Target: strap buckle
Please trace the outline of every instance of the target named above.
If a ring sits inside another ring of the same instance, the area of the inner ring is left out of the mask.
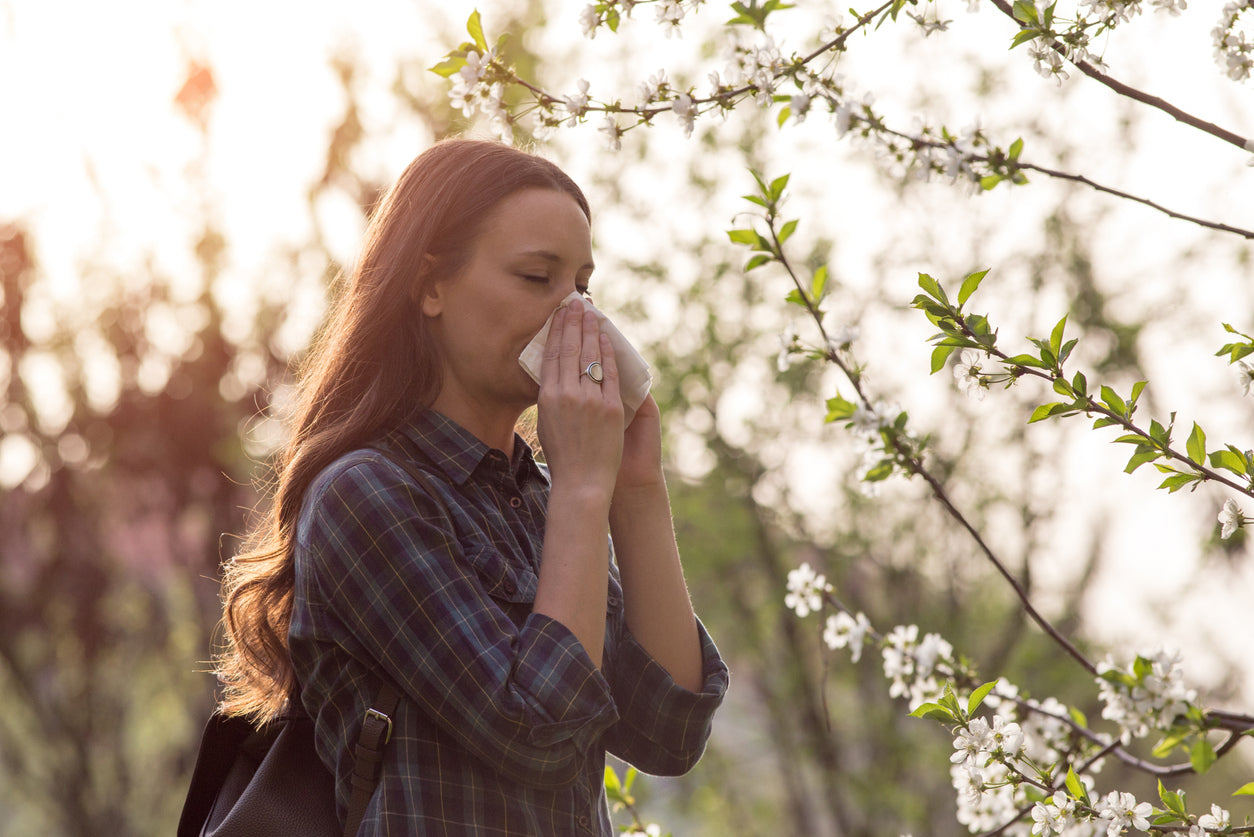
[[[368,724],[372,719],[378,723],[382,723],[385,727],[382,741],[384,745],[389,741],[392,733],[393,727],[392,719],[386,714],[373,708],[368,708],[365,714],[365,720]]]

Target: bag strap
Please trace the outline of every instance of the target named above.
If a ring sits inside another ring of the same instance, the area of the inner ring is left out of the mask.
[[[367,710],[354,752],[354,763],[348,812],[344,833],[345,837],[355,837],[365,813],[366,808],[379,780],[379,770],[384,748],[391,736],[393,725],[392,718],[399,702],[400,693],[386,680],[380,687],[375,700]]]
[[[392,719],[400,700],[400,693],[386,680],[380,687],[375,699],[367,710],[354,752],[354,768],[351,780],[351,791],[344,833],[345,837],[355,837],[379,779],[379,770],[384,748],[390,738],[393,726]],[[443,507],[443,502],[431,484],[429,475],[408,461],[396,457],[392,452],[377,447],[373,449],[413,477]]]

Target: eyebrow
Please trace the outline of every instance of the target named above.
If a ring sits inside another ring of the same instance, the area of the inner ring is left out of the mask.
[[[545,250],[539,249],[535,250],[524,251],[518,254],[519,257],[538,257],[555,264],[559,264],[564,261],[562,257],[555,253]],[[595,264],[591,261],[581,266],[578,270],[595,270]]]

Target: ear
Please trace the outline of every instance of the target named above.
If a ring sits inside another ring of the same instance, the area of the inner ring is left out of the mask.
[[[423,255],[423,264],[413,286],[413,293],[424,315],[431,318],[437,317],[443,312],[445,283],[442,278],[436,275],[435,267],[436,261],[435,257],[428,253]]]

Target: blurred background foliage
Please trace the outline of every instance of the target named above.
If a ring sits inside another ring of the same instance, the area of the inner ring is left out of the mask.
[[[819,622],[799,620],[783,607],[783,578],[802,560],[821,568],[843,598],[883,629],[906,622],[943,635],[987,673],[1004,673],[1040,696],[1053,694],[1097,717],[1094,692],[1034,627],[918,486],[891,483],[874,499],[859,490],[856,446],[842,429],[822,426],[823,402],[836,386],[828,370],[803,362],[777,371],[778,336],[790,322],[783,277],[741,272],[744,257],[725,240],[749,166],[773,176],[797,159],[825,161],[833,175],[796,182],[792,210],[805,219],[797,238],[812,265],[847,252],[860,260],[832,263],[833,318],[862,328],[857,349],[884,398],[925,404],[936,469],[1052,617],[1097,656],[1087,619],[1095,609],[1139,607],[1143,602],[1094,603],[1096,580],[1110,570],[1112,532],[1078,524],[1067,497],[1093,480],[1096,467],[1060,454],[1084,434],[1066,426],[1024,427],[1036,392],[993,394],[979,409],[933,378],[921,384],[928,324],[905,307],[916,270],[956,276],[995,260],[1002,291],[989,294],[1012,333],[1041,333],[1063,310],[1084,340],[1076,355],[1109,382],[1131,382],[1157,373],[1145,336],[1169,334],[1199,314],[1127,302],[1128,273],[1110,265],[1102,240],[1124,220],[1068,187],[1043,186],[1032,197],[1035,222],[1006,246],[1006,205],[920,184],[815,130],[783,145],[771,119],[736,117],[685,140],[665,129],[632,132],[617,157],[596,148],[590,132],[553,138],[544,148],[581,180],[592,198],[600,271],[593,295],[629,329],[653,364],[667,428],[676,521],[694,600],[733,669],[733,687],[703,763],[687,777],[640,783],[641,809],[678,835],[960,834],[947,768],[951,743],[939,727],[908,718],[902,702],[890,702],[874,655],[854,664],[823,652]],[[189,243],[193,277],[86,260],[75,305],[49,305],[27,223],[0,218],[0,429],[6,460],[27,465],[0,498],[0,835],[152,835],[172,833],[214,687],[205,669],[219,612],[217,578],[267,480],[266,458],[281,430],[284,393],[309,332],[285,287],[315,287],[322,306],[341,270],[320,201],[347,199],[364,219],[387,184],[357,153],[372,129],[362,115],[362,98],[386,94],[433,140],[477,128],[448,107],[444,83],[426,71],[427,54],[399,59],[388,90],[365,89],[359,49],[326,57],[344,91],[342,114],[327,130],[324,166],[310,175],[307,194],[313,234],[255,269],[259,297],[245,306],[217,282],[233,244],[221,223],[207,169],[194,163],[187,173],[199,231]],[[629,41],[558,46],[576,24],[547,32],[548,3],[531,0],[488,18],[493,33],[508,31],[514,60],[526,77],[558,77],[590,62],[627,78],[641,69]],[[1197,264],[1241,265],[1245,250],[1199,232],[1176,249],[1149,298],[1183,298]],[[186,80],[172,104],[206,137],[218,95],[212,65],[189,56]],[[1248,578],[1241,545],[1221,547],[1210,532],[1197,533],[1202,571],[1220,588]],[[1206,691],[1217,704],[1244,699],[1242,666],[1215,649]],[[1084,150],[1068,131],[1039,123],[1031,146],[1065,159]],[[873,243],[830,218],[862,202],[881,219]],[[461,40],[458,16],[431,4],[430,19],[449,47]],[[990,69],[976,87],[983,102],[1006,94]],[[1095,521],[1120,500],[1092,494],[1082,501]],[[1172,633],[1173,613],[1150,613],[1159,635]],[[50,383],[60,396],[56,410],[38,402]],[[1119,130],[1136,135],[1136,116],[1126,115]]]

